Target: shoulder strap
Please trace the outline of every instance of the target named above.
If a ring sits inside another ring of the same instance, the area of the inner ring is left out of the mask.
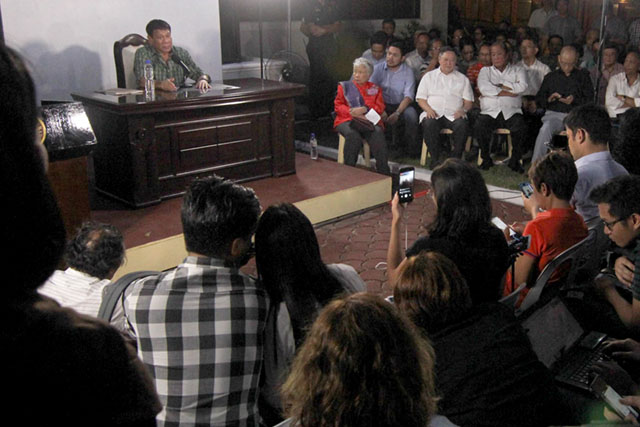
[[[362,107],[360,106],[365,106],[365,102],[362,96],[353,81],[349,80],[350,81],[345,81],[339,83],[343,88],[344,95],[347,102],[351,108]]]
[[[103,296],[101,305],[97,317],[108,322],[110,321],[116,305],[121,296],[130,284],[136,280],[144,277],[161,274],[159,271],[137,271],[126,274],[117,280],[117,281],[107,286],[105,294]]]

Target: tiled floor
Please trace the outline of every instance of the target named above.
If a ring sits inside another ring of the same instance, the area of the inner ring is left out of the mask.
[[[321,249],[321,253],[325,263],[344,263],[353,266],[368,286],[368,291],[386,296],[392,293],[387,280],[386,269],[386,256],[390,234],[391,214],[390,206],[386,205],[315,229]],[[426,227],[433,219],[435,215],[435,207],[431,196],[416,198],[406,209],[407,245],[409,246],[419,237],[427,234]],[[492,201],[494,213],[509,223],[526,219],[526,215],[521,207],[502,201]],[[255,264],[252,260],[243,270],[249,274],[256,275]],[[422,182],[416,182],[416,194],[428,187],[428,183]]]

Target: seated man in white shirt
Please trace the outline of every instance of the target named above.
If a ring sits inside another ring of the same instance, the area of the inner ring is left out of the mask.
[[[522,93],[523,103],[522,107],[527,128],[525,137],[526,141],[522,151],[532,150],[534,145],[535,139],[542,125],[541,117],[544,115],[544,110],[537,105],[535,101],[536,95],[542,84],[544,77],[551,72],[550,68],[536,58],[539,52],[538,40],[532,36],[528,35],[522,39],[520,46],[520,52],[522,59],[517,64],[525,70],[527,77],[528,88]],[[543,9],[536,9],[535,12]],[[553,2],[551,6],[553,10]]]
[[[519,173],[525,172],[520,162],[522,154],[522,143],[526,127],[522,113],[522,95],[526,90],[528,86],[525,70],[519,66],[510,64],[509,51],[505,44],[501,42],[495,42],[491,47],[491,54],[492,66],[482,68],[478,76],[478,88],[481,95],[480,100],[481,111],[477,118],[474,130],[474,135],[479,142],[483,161],[480,168],[486,170],[494,165],[490,155],[490,144],[493,131],[497,128],[505,128],[510,130],[513,147],[511,156],[508,165],[511,169]]]
[[[610,77],[606,93],[606,107],[610,117],[614,118],[631,108],[640,106],[640,81],[638,78],[640,67],[640,54],[635,51],[630,51],[626,57],[623,65],[624,69],[624,73],[617,74]]]
[[[416,95],[417,101],[423,111],[420,118],[423,130],[423,136],[431,154],[431,160],[430,169],[434,168],[448,156],[460,158],[469,132],[466,112],[472,108],[474,98],[472,89],[468,78],[455,69],[456,61],[456,53],[452,48],[446,47],[439,52],[439,68],[426,73],[420,82]],[[453,129],[454,146],[452,153],[448,146],[442,146],[439,133],[442,128]]]
[[[79,229],[75,237],[67,243],[64,259],[69,267],[65,270],[56,270],[53,274],[38,290],[38,292],[55,300],[64,307],[69,307],[80,313],[96,317],[99,311],[105,287],[110,284],[110,280],[124,261],[125,249],[122,235],[118,229],[111,225],[85,221]]]

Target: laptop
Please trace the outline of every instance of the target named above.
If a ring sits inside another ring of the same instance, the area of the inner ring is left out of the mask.
[[[592,365],[601,360],[609,360],[602,350],[607,337],[604,333],[583,330],[577,321],[560,298],[556,297],[532,313],[522,322],[522,326],[527,333],[533,349],[542,363],[550,369],[558,383],[587,392],[591,392],[590,383],[590,369]]]

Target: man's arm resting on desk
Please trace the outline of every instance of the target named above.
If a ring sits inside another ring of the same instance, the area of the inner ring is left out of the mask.
[[[170,79],[160,81],[158,80],[154,80],[154,88],[169,92],[176,91],[178,89],[174,82],[176,80],[173,78],[168,78]],[[145,85],[145,80],[143,77],[139,82],[139,87],[144,89]]]

